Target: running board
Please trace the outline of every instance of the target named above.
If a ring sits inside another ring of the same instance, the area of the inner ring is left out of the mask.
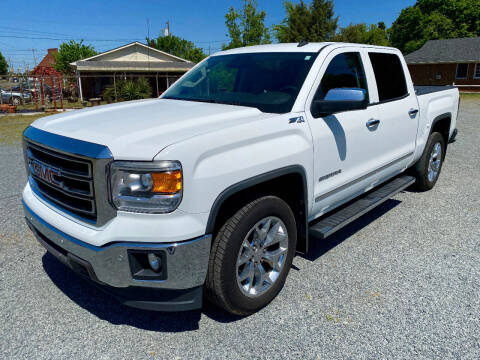
[[[360,197],[352,203],[330,214],[309,228],[309,233],[316,238],[324,239],[345,226],[384,202],[399,192],[411,185],[415,182],[415,178],[411,176],[401,176]]]

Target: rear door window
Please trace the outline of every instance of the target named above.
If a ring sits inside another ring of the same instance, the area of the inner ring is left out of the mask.
[[[393,100],[404,96],[408,94],[405,76],[401,62],[399,57],[395,54],[370,52],[369,56],[373,69],[376,80],[378,90],[379,100],[380,102]]]

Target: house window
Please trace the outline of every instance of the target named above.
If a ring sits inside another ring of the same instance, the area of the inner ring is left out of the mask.
[[[457,64],[456,77],[456,79],[467,79],[468,75],[468,64]]]
[[[477,63],[475,67],[474,78],[476,79],[480,79],[480,63]]]

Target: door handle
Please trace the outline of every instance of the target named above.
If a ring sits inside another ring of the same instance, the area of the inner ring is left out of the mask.
[[[417,109],[410,109],[408,113],[411,117],[413,117],[420,111]]]
[[[369,128],[377,126],[379,123],[380,125],[380,120],[376,119],[369,119],[371,120],[367,121],[366,126]]]

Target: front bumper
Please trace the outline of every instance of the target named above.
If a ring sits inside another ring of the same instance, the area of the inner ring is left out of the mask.
[[[201,307],[202,287],[206,277],[211,241],[211,235],[207,235],[191,240],[172,243],[145,243],[123,242],[114,243],[99,247],[88,244],[62,232],[46,222],[37,215],[24,202],[24,210],[27,223],[40,243],[54,256],[78,273],[98,284],[102,290],[109,292],[127,305],[152,310],[171,311],[196,309]],[[152,280],[138,279],[132,274],[129,251],[147,251],[164,252],[166,277],[161,280]]]

